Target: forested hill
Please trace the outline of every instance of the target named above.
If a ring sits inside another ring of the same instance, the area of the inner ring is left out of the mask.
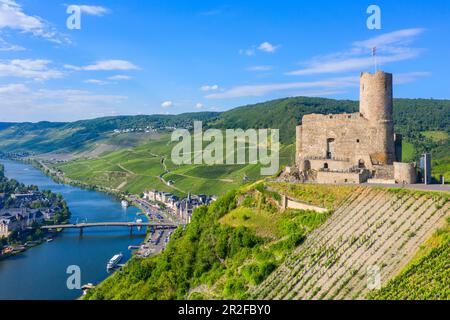
[[[304,115],[313,113],[324,114],[350,113],[359,111],[359,102],[348,100],[337,100],[317,98],[296,97],[276,100],[258,104],[240,107],[221,114],[218,120],[214,121],[214,125],[225,128],[279,128],[282,142],[286,143],[290,143],[294,142],[295,132],[295,127],[301,120]],[[394,117],[396,132],[403,134],[406,137],[414,137],[419,133],[425,131],[450,131],[450,100],[416,99],[394,99]]]
[[[189,113],[177,115],[149,115],[127,116],[106,117],[89,120],[84,120],[68,123],[52,123],[48,122],[30,123],[0,123],[0,152],[33,152],[38,153],[55,152],[75,152],[84,150],[94,143],[100,141],[108,139],[113,131],[117,129],[121,130],[152,127],[152,128],[177,127],[181,127],[192,126],[193,121],[208,121],[219,116],[219,113],[211,112],[200,112],[198,113]]]
[[[207,112],[176,115],[158,115],[124,116],[110,117],[66,123],[55,123],[43,122],[35,124],[27,123],[20,124],[0,123],[0,151],[32,151],[37,152],[62,151],[75,151],[83,148],[85,144],[94,142],[103,138],[115,129],[137,128],[150,126],[155,127],[190,127],[195,120],[204,121],[205,127],[228,128],[276,128],[280,129],[281,142],[285,144],[293,143],[295,138],[295,126],[300,123],[303,116],[312,113],[331,114],[357,112],[359,105],[357,101],[299,97],[276,100],[240,107],[221,113]],[[447,139],[433,139],[433,135],[426,137],[422,132],[440,132],[441,136],[450,133],[450,100],[416,99],[396,99],[394,103],[394,116],[396,132],[403,134],[407,141],[414,144],[417,152],[439,148]]]

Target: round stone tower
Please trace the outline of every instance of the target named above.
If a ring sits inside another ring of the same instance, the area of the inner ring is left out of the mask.
[[[367,73],[362,73],[360,81],[360,113],[368,120],[369,128],[371,131],[371,147],[370,156],[375,164],[392,165],[395,159],[394,129],[393,126],[393,78],[392,74],[379,71],[375,74]]]

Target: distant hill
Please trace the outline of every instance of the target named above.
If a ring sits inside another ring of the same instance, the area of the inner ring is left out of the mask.
[[[151,126],[156,128],[163,127],[184,127],[192,124],[194,120],[207,121],[216,117],[220,114],[212,112],[202,112],[200,113],[189,113],[177,115],[149,115],[127,116],[107,117],[90,120],[85,120],[68,123],[53,123],[49,122],[29,123],[0,123],[0,151],[9,152],[25,151],[38,153],[55,152],[75,152],[84,150],[94,143],[108,138],[109,134],[115,129],[144,128]]]
[[[108,135],[115,129],[137,128],[149,126],[160,127],[191,127],[195,120],[204,121],[204,127],[225,128],[279,128],[282,144],[292,144],[295,140],[295,128],[304,115],[312,113],[329,114],[357,112],[359,105],[358,101],[325,99],[321,98],[293,97],[239,107],[223,113],[208,112],[192,113],[177,115],[148,115],[108,117],[90,120],[86,120],[69,123],[57,123],[43,122],[34,124],[30,123],[13,124],[9,123],[0,123],[0,151],[32,151],[37,153],[52,152],[73,152],[83,150],[94,143],[103,139],[108,139]],[[394,112],[395,130],[404,136],[405,142],[405,161],[417,160],[419,155],[426,151],[432,152],[436,159],[441,159],[442,172],[446,171],[446,161],[442,162],[442,158],[448,157],[450,129],[450,100],[418,99],[394,99]]]

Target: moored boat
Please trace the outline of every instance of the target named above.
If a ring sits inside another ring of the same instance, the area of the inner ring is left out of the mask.
[[[107,269],[110,270],[114,269],[122,259],[123,258],[123,254],[121,253],[114,255],[109,261],[107,264]]]

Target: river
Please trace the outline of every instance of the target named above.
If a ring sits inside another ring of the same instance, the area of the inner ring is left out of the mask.
[[[127,246],[140,244],[145,239],[145,229],[140,231],[134,230],[132,237],[128,228],[111,228],[86,228],[81,238],[78,230],[66,230],[59,234],[52,242],[43,244],[16,256],[0,261],[0,300],[16,299],[21,300],[66,300],[75,299],[83,293],[79,290],[68,290],[67,285],[67,280],[70,275],[66,273],[69,266],[79,266],[81,271],[81,284],[92,283],[97,284],[108,277],[106,266],[107,261],[115,254],[121,252],[125,255],[122,263],[132,257]],[[6,160],[0,160],[5,167],[5,175],[9,178],[15,179],[27,185],[36,185],[42,190],[50,190],[55,193],[60,193],[67,202],[72,215],[71,223],[86,221],[91,222],[122,221],[136,221],[139,210],[135,207],[122,208],[121,203],[115,197],[99,192],[86,190],[64,184],[58,184],[38,170],[28,164]],[[146,220],[142,215],[141,219]]]

